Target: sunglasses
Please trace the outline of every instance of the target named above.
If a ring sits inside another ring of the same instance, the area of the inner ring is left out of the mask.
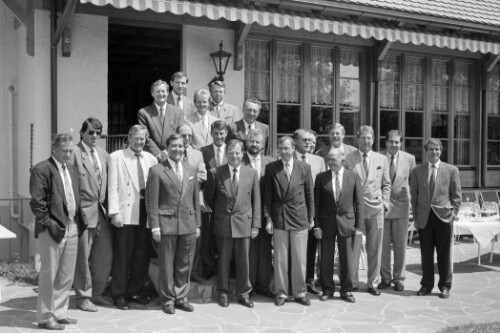
[[[96,134],[95,135],[99,136],[103,133],[100,131],[88,131],[88,134],[92,136],[92,135]]]

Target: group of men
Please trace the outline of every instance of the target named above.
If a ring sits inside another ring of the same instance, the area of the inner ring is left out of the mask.
[[[429,139],[425,144],[427,163],[417,167],[413,156],[401,150],[403,136],[395,129],[386,135],[386,151],[380,154],[371,150],[375,137],[371,126],[361,126],[356,136],[358,148],[342,143],[346,132],[341,124],[333,124],[330,134],[330,144],[315,152],[316,133],[299,128],[292,137],[282,135],[277,142],[277,159],[270,157],[269,127],[257,120],[262,105],[255,99],[245,100],[242,111],[224,102],[225,84],[216,80],[206,89],[196,90],[193,102],[184,95],[189,80],[183,72],[171,76],[171,93],[165,81],[155,81],[151,87],[153,104],[138,111],[138,124],[131,127],[128,134],[128,147],[108,154],[96,144],[102,133],[102,124],[96,117],[84,120],[76,148],[69,134],[58,134],[52,142],[52,157],[34,166],[30,177],[31,206],[36,218],[36,234],[40,239],[41,264],[37,316],[39,328],[64,329],[64,324],[75,324],[76,320],[66,317],[70,290],[74,285],[78,309],[95,312],[98,306],[114,305],[126,311],[130,302],[148,303],[140,292],[148,278],[150,249],[155,248],[159,259],[159,296],[164,313],[174,314],[176,310],[194,311],[187,298],[191,280],[198,282],[217,274],[218,305],[226,308],[230,302],[230,275],[235,274],[235,292],[238,303],[253,308],[252,294],[257,293],[274,298],[276,306],[282,306],[290,298],[306,306],[311,304],[306,292],[318,294],[323,301],[333,297],[335,290],[333,271],[336,246],[339,258],[340,298],[348,302],[356,302],[352,292],[357,290],[359,259],[365,234],[368,265],[368,293],[376,295],[393,284],[396,291],[404,291],[405,257],[410,204],[420,237],[423,277],[418,295],[428,295],[434,286],[433,255],[436,247],[438,258],[440,298],[448,298],[451,285],[450,251],[453,219],[459,211],[461,194],[458,169],[439,160],[443,144],[438,139]],[[102,295],[110,276],[113,301]],[[316,271],[322,291],[316,290]],[[395,263],[391,271],[391,244]]]

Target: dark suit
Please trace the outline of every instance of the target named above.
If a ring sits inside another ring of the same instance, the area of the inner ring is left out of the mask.
[[[183,118],[187,118],[192,113],[196,112],[196,107],[192,100],[187,97],[183,95],[181,96],[182,102],[182,114]],[[172,91],[168,94],[167,99],[167,103],[170,105],[177,107],[177,102],[172,92]]]
[[[232,139],[236,139],[240,140],[245,143],[247,138],[245,133],[249,130],[245,128],[245,123],[242,119],[228,125],[227,128],[228,132],[227,136],[226,141],[227,142]],[[255,128],[260,130],[264,136],[265,144],[263,153],[267,155],[271,154],[270,153],[269,140],[269,126],[258,121],[255,121]]]
[[[37,303],[37,312],[36,319],[39,323],[48,320],[52,315],[57,319],[67,318],[67,311],[69,303],[69,298],[74,276],[78,242],[78,235],[83,233],[87,223],[85,216],[81,209],[80,202],[80,184],[77,171],[73,166],[67,164],[67,171],[70,176],[75,205],[75,218],[70,219],[64,184],[55,160],[52,157],[39,163],[32,168],[30,179],[31,209],[36,219],[35,224],[35,237],[39,238],[40,257],[41,263],[39,279],[39,291]]]
[[[145,126],[148,130],[149,134],[144,150],[156,157],[166,148],[166,141],[169,136],[176,133],[176,128],[184,122],[184,117],[182,113],[182,110],[174,106],[168,104],[164,104],[165,114],[163,125],[161,122],[160,115],[156,105],[153,102],[153,104],[139,110],[137,115],[138,117],[138,123]]]
[[[69,163],[73,164],[78,171],[81,187],[81,204],[89,225],[79,240],[77,259],[74,282],[74,287],[77,298],[88,298],[101,294],[104,290],[110,276],[113,256],[112,229],[111,224],[107,217],[107,171],[109,155],[105,150],[99,147],[95,148],[101,167],[100,175],[96,172],[91,155],[85,148],[83,143],[79,141]]]
[[[305,278],[306,270],[307,237],[310,221],[314,216],[314,208],[313,185],[310,166],[306,163],[294,159],[290,182],[285,173],[282,159],[268,164],[265,169],[264,194],[264,213],[266,218],[270,217],[273,223],[274,233],[273,237],[274,241],[275,287],[276,296],[285,297],[289,294],[288,272],[289,268],[288,260],[290,252],[291,260],[291,273],[292,287],[291,291],[295,296],[304,297],[306,290]]]
[[[261,228],[257,237],[251,240],[249,258],[250,256],[250,280],[253,290],[257,292],[262,292],[271,291],[272,261],[272,247],[271,242],[272,238],[263,227]],[[263,195],[265,168],[267,164],[273,161],[270,157],[260,154],[260,168],[259,172],[261,196],[261,205],[263,201]],[[242,161],[243,164],[252,167],[248,154],[244,154]],[[264,219],[263,209],[261,209],[261,221],[265,220]]]
[[[453,219],[458,213],[461,203],[461,189],[458,169],[454,166],[441,161],[436,172],[434,194],[429,194],[429,163],[417,166],[412,171],[410,180],[411,202],[415,224],[418,229],[420,243],[422,267],[422,276],[421,285],[431,291],[434,284],[434,248],[436,249],[439,278],[438,287],[441,291],[445,288],[451,290],[452,278],[451,259],[450,255],[453,238]]]
[[[217,288],[220,293],[229,293],[229,272],[231,259],[234,251],[236,268],[236,294],[241,298],[247,298],[251,288],[249,277],[249,256],[251,229],[261,227],[261,201],[258,176],[256,171],[244,165],[240,165],[237,193],[234,189],[232,178],[232,168],[228,163],[210,171],[208,177],[205,193],[206,202],[213,209],[213,231],[216,236],[217,244],[219,251],[217,284]]]
[[[335,175],[331,170],[319,174],[316,179],[314,192],[315,196],[315,226],[322,229],[320,279],[323,293],[333,293],[335,289],[333,278],[333,272],[335,253],[335,242],[337,238],[339,254],[341,294],[352,290],[355,274],[357,270],[353,242],[356,228],[360,230],[364,230],[363,207],[363,197],[360,178],[357,173],[344,168],[342,181],[340,198],[337,205],[333,190],[335,183]]]
[[[160,228],[161,236],[161,242],[159,248],[159,278],[160,300],[163,305],[181,301],[186,301],[186,297],[189,291],[189,279],[194,257],[196,242],[196,228],[201,226],[199,199],[199,187],[197,177],[197,171],[186,162],[182,164],[183,174],[182,183],[180,183],[177,175],[167,159],[160,164],[155,165],[150,169],[146,189],[146,199],[148,218],[151,229]]]

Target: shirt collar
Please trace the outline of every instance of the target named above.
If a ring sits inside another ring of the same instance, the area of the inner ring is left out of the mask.
[[[396,154],[392,155],[388,150],[386,153],[386,154],[388,158],[391,158],[393,155],[395,159],[397,159],[399,155],[399,150]]]
[[[62,171],[63,164],[62,164],[52,155],[53,160],[55,161],[56,165],[60,171],[61,169]]]
[[[247,123],[245,119],[243,119],[245,130],[247,130],[249,125],[250,125],[253,130],[255,127],[255,122],[251,124],[248,123],[248,121]]]
[[[81,141],[82,144],[84,148],[88,154],[91,154],[91,150],[94,149],[95,152],[97,150],[94,148],[89,147],[84,141]]]
[[[233,171],[234,167],[230,165],[229,166],[229,162],[227,165],[231,174],[233,174]],[[240,174],[241,164],[237,167],[236,167],[238,175]]]
[[[371,150],[366,153],[368,160],[370,157],[370,155],[372,151]],[[360,150],[358,148],[358,150],[360,154],[361,158],[363,158],[363,154],[366,154],[364,153]]]
[[[160,110],[162,107],[165,112],[166,104],[162,106],[157,105],[159,104],[154,103],[154,104],[157,109],[159,113],[160,111]]]
[[[438,158],[438,161],[433,164],[436,166],[436,169],[440,169],[439,168],[441,162]],[[429,169],[433,167],[432,166],[433,163],[428,162],[428,165]]]
[[[176,162],[169,157],[167,157],[167,158],[169,162],[172,167],[175,167],[176,164],[180,164],[182,163],[180,159],[179,162]]]
[[[202,118],[205,117],[208,119],[208,112],[204,115],[203,116],[200,112],[196,111],[197,114],[200,119],[204,119]]]
[[[286,162],[283,160],[281,160],[283,164],[284,168],[285,167],[287,162],[288,164],[289,162],[290,166],[293,166],[294,159],[293,157],[289,160],[291,161]]]
[[[173,90],[172,89],[172,94],[176,102],[179,97],[183,98],[182,97],[182,95],[177,95],[177,93]]]
[[[344,169],[344,167],[340,167],[342,168],[339,170],[339,176],[342,177],[343,177]],[[336,172],[332,170],[331,171],[334,178],[336,176]]]
[[[212,100],[212,104],[214,107],[221,106],[224,104],[224,100],[220,101],[222,102],[216,103],[216,102]]]
[[[224,143],[219,147],[214,144],[213,146],[214,148],[214,152],[217,153],[217,151],[220,147],[223,153],[225,150],[225,146],[226,144]]]
[[[258,155],[254,156],[250,154],[247,151],[247,155],[250,161],[254,160],[252,159],[259,160],[261,159],[261,154],[259,153]]]
[[[136,154],[140,154],[139,155],[142,159],[144,156],[144,150],[138,153],[134,151],[129,147],[130,148],[127,148],[134,157]]]

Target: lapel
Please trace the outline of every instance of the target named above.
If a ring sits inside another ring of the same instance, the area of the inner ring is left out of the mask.
[[[431,198],[430,197],[428,185],[429,178],[428,167],[428,163],[426,160],[425,164],[423,164],[421,175],[422,176],[421,181],[426,192],[428,197],[429,197],[429,202]],[[437,181],[437,177],[436,175],[436,179]]]
[[[239,135],[244,142],[246,139],[246,135],[245,126],[243,120],[240,120],[235,123],[237,128],[237,133],[238,131]]]
[[[359,150],[356,150],[355,153],[351,154],[352,163],[354,167],[354,168],[360,177],[363,185],[364,184],[365,184],[367,178],[365,173],[363,169],[361,155],[360,157]]]
[[[231,174],[229,170],[229,166],[227,163],[220,167],[220,173],[221,181],[223,184],[225,188],[227,193],[229,194],[228,197],[232,198],[234,201],[236,198],[233,187],[232,182]],[[241,174],[240,176],[240,181],[241,179]]]
[[[164,163],[164,172],[170,179],[175,185],[179,193],[182,193],[182,188],[180,183],[175,172],[167,159]],[[185,173],[184,176],[182,177],[185,177]]]
[[[137,162],[137,157],[136,157],[134,152],[128,148],[123,150],[123,151],[125,166],[134,186],[138,192],[139,190]]]
[[[163,126],[161,123],[160,119],[160,115],[158,109],[157,109],[155,104],[154,103],[149,107],[150,111],[149,113],[152,119],[158,133],[162,135],[163,133]],[[165,109],[165,116],[166,114],[167,113]],[[164,108],[166,109],[165,105]]]
[[[191,176],[190,172],[188,172],[190,167],[188,162],[184,162],[182,163],[183,173],[183,178],[181,194],[181,198],[183,197],[187,190],[187,189],[189,182],[189,177]]]
[[[337,207],[336,199],[333,190],[334,176],[332,172],[330,170],[326,183],[326,190],[330,196],[333,200],[333,204]],[[345,172],[344,175],[342,182],[342,188],[345,188]],[[342,201],[342,194],[339,202],[339,204],[341,199]]]
[[[55,161],[51,156],[50,161],[52,169],[53,179],[54,183],[58,190],[63,200],[64,205],[67,207],[67,203],[66,198],[64,187],[63,180],[61,177],[59,170]]]
[[[284,166],[283,161],[280,160],[277,164],[276,167],[277,168],[276,173],[276,177],[279,184],[282,189],[283,197],[285,196],[288,190],[290,183],[290,182],[287,178],[286,173],[284,169]]]
[[[91,176],[91,178],[95,185],[100,192],[100,188],[97,179],[97,175],[94,169],[94,166],[91,158],[84,147],[82,142],[80,141],[78,144],[78,146],[81,151],[81,156],[83,165],[87,170]],[[101,162],[101,167],[103,164],[101,160]]]
[[[97,149],[98,154],[100,161],[102,170],[101,175],[101,187],[103,184],[107,184],[107,158],[104,153],[105,152],[100,149]],[[99,188],[99,191],[101,191],[101,188]]]

